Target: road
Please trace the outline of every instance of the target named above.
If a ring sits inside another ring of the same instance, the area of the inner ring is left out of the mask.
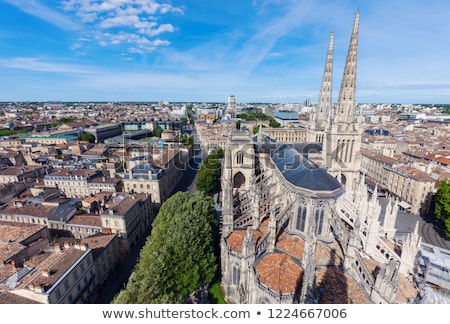
[[[98,304],[110,304],[113,299],[118,292],[123,288],[124,288],[130,276],[138,258],[141,249],[145,244],[147,236],[151,234],[151,229],[147,234],[142,236],[140,240],[126,258],[120,265],[118,269],[116,269],[116,275],[111,280],[100,296],[95,303]]]

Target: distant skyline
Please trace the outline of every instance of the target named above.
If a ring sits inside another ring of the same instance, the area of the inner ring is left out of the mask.
[[[0,101],[154,101],[167,100],[171,102],[226,102],[229,95],[235,95],[238,102],[275,102],[298,103],[308,98],[315,103],[318,98],[330,31],[334,31],[333,101],[336,103],[355,13],[359,7],[360,19],[357,82],[357,103],[450,103],[450,41],[449,1],[443,0],[424,1],[414,0],[367,0],[363,1],[345,0],[194,0],[190,1],[136,0],[0,0]]]

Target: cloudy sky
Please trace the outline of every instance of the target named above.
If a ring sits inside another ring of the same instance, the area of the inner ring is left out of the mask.
[[[450,103],[450,1],[444,0],[207,0],[0,0],[0,101],[45,101],[50,100],[73,101],[205,101],[226,102],[228,95],[236,95],[238,102],[300,102],[306,98],[317,102],[330,31],[335,31],[334,79],[334,98],[337,98],[355,13],[360,10],[360,29],[357,88],[357,102],[376,103]]]

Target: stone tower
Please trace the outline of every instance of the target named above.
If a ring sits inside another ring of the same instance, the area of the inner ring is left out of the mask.
[[[325,147],[326,155],[326,165],[330,173],[336,176],[340,175],[339,181],[344,185],[347,191],[354,192],[358,181],[360,168],[360,159],[359,152],[361,144],[362,126],[362,119],[361,114],[356,120],[355,113],[356,103],[355,99],[356,93],[356,78],[357,58],[359,19],[359,11],[355,16],[353,28],[345,66],[336,110],[331,118],[331,125],[327,131]]]
[[[325,66],[324,69],[322,83],[318,103],[312,115],[311,113],[310,128],[308,133],[309,137],[307,141],[311,142],[322,143],[326,140],[325,131],[330,125],[330,120],[332,113],[333,104],[332,103],[332,94],[333,60],[334,36],[334,32],[331,32],[329,42]]]

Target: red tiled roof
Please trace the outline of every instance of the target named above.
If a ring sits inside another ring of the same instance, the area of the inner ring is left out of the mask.
[[[318,271],[316,273],[316,285],[325,289],[319,301],[320,304],[371,304],[370,300],[366,296],[358,284],[351,276],[343,272],[339,267],[331,266],[323,267]]]
[[[278,242],[277,241],[276,247],[280,250],[300,260],[303,256],[304,250],[304,243],[302,239],[298,237],[292,236],[284,239]]]
[[[294,261],[291,257],[285,254],[277,253],[270,253],[261,260],[256,267],[256,272],[260,282],[275,292],[288,293],[296,293],[300,287],[303,280],[303,275],[304,271],[301,266]]]
[[[227,243],[230,248],[234,251],[238,253],[242,253],[243,246],[243,242],[245,238],[246,234],[246,230],[237,230],[232,233],[227,239]],[[253,236],[256,243],[262,236],[260,232],[256,230],[252,230]]]

